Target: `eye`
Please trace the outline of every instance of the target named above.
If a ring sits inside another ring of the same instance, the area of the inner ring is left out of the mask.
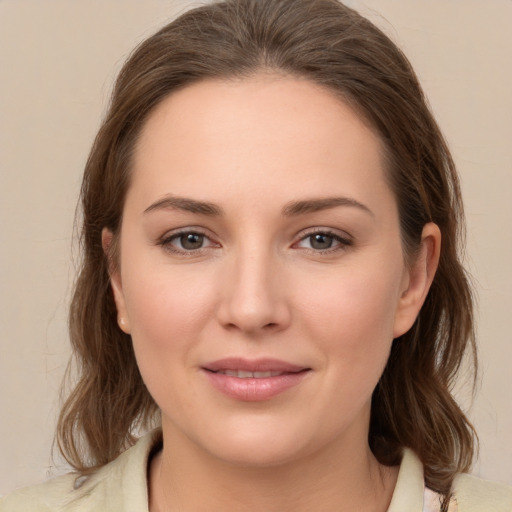
[[[189,250],[196,250],[202,248],[205,241],[205,236],[201,234],[197,233],[188,233],[186,234],[182,234],[174,238],[173,242],[177,243],[180,247],[180,249]]]
[[[352,241],[348,238],[329,231],[316,231],[316,232],[308,234],[302,238],[296,245],[296,247],[308,249],[315,251],[330,251],[344,248],[348,246],[352,245]]]
[[[207,236],[203,233],[195,231],[182,231],[165,237],[158,243],[168,250],[179,253],[187,253],[199,251],[206,248],[213,247],[217,245]]]
[[[306,239],[309,243],[310,247],[316,250],[323,250],[331,248],[335,240],[333,236],[323,233],[317,233],[313,235],[309,235]]]

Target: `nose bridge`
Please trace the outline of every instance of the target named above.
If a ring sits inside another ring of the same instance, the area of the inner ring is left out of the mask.
[[[221,321],[226,327],[237,328],[246,332],[254,332],[272,329],[277,330],[286,326],[289,321],[289,311],[283,288],[280,284],[281,280],[281,264],[277,255],[267,244],[248,243],[240,246],[234,253],[230,259],[225,278],[224,296],[221,307]]]

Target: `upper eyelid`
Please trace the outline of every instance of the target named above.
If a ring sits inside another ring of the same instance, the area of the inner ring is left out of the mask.
[[[313,226],[315,227],[306,228],[299,231],[296,236],[297,239],[302,240],[302,239],[317,233],[324,233],[330,235],[339,237],[345,239],[353,240],[353,236],[351,234],[344,230],[322,226]]]
[[[168,239],[185,234],[192,233],[199,234],[211,239],[213,238],[209,231],[203,228],[198,227],[194,226],[185,226],[187,227],[178,228],[166,231],[163,235],[159,237],[159,240],[164,240]]]

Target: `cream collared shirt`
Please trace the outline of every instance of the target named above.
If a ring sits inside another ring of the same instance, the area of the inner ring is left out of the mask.
[[[154,431],[141,438],[134,446],[77,486],[76,474],[70,474],[54,478],[42,484],[18,490],[0,500],[0,512],[148,512],[147,475],[148,460],[154,446],[160,441],[161,435],[160,431]],[[439,512],[439,496],[432,491],[425,489],[422,464],[413,452],[406,449],[401,463],[397,482],[388,512]],[[459,475],[454,482],[454,491],[455,499],[450,506],[450,512],[512,512],[512,488],[504,485],[484,481],[468,475]]]

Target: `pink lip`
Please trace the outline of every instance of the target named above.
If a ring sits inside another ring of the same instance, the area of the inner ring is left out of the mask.
[[[271,359],[248,360],[241,358],[227,358],[206,364],[202,369],[212,385],[224,394],[235,399],[245,401],[261,401],[270,399],[299,384],[309,372],[310,368],[298,366],[281,360]],[[222,373],[217,373],[227,371],[262,372],[271,372],[280,374],[267,377],[247,377],[243,378]]]

